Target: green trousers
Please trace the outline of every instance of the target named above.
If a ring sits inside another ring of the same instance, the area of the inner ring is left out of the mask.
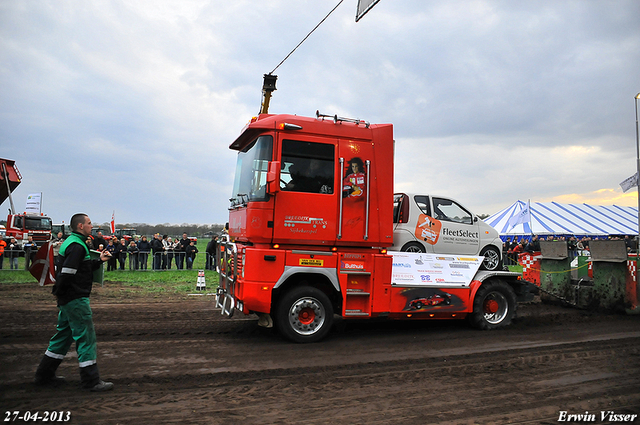
[[[62,360],[75,340],[76,343],[76,349],[78,356],[78,361],[81,368],[96,364],[97,354],[96,338],[89,298],[80,298],[70,302],[63,306],[59,306],[59,311],[57,327],[57,332],[51,339],[45,355],[53,358]]]

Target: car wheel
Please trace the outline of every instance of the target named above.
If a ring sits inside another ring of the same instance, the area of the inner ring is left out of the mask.
[[[479,329],[487,330],[500,328],[509,325],[515,314],[516,306],[516,297],[514,291],[509,285],[502,281],[490,281],[482,284],[477,292],[473,302],[473,311],[469,316],[469,320],[471,325]]]
[[[406,244],[401,248],[401,251],[406,252],[423,253],[427,252],[423,245],[417,242],[410,242]]]
[[[499,250],[496,248],[491,246],[483,249],[480,255],[485,257],[482,263],[481,267],[486,270],[493,271],[501,269],[501,258]]]
[[[326,336],[331,327],[333,319],[333,307],[327,295],[319,289],[308,286],[303,286],[294,289],[284,295],[278,304],[276,314],[276,325],[281,335],[294,342],[303,343],[317,342]]]

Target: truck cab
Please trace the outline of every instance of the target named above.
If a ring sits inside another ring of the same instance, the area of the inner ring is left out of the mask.
[[[124,239],[128,241],[127,242],[133,239],[133,237],[137,235],[137,230],[136,228],[132,228],[128,228],[116,229],[114,235],[115,236],[119,239],[125,238]]]
[[[51,239],[52,220],[48,217],[42,214],[38,214],[16,213],[11,194],[17,187],[21,183],[22,177],[14,161],[12,160],[0,158],[0,203],[4,202],[7,198],[10,200],[11,206],[6,225],[5,234],[7,238],[14,238],[25,241],[32,235],[34,241],[38,246],[42,246],[45,242]]]
[[[35,243],[40,246],[51,239],[52,220],[48,217],[43,215],[17,214],[9,214],[7,219],[6,232],[6,237],[13,237],[17,239],[26,241],[30,235]]]
[[[261,115],[253,120],[230,147],[239,151],[230,210],[229,234],[234,240],[253,245],[276,243],[320,247],[344,246],[383,247],[392,245],[392,180],[386,176],[393,176],[393,145],[391,125],[369,125],[363,122],[350,122],[308,118],[290,115]]]
[[[72,232],[70,225],[63,223],[59,223],[61,224],[53,224],[52,227],[52,236],[56,236],[57,238],[58,233],[62,232],[64,238],[68,237]]]

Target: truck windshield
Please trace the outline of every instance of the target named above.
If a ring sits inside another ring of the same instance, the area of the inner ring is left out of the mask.
[[[50,218],[44,217],[25,217],[25,229],[30,230],[51,230],[52,226],[52,222]]]
[[[268,195],[266,191],[268,166],[269,162],[272,158],[272,152],[273,140],[271,135],[264,135],[259,137],[242,151],[238,155],[231,204],[232,207],[246,203],[250,201],[264,201],[268,199]]]

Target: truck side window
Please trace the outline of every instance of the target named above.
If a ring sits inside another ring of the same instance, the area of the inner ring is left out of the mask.
[[[434,197],[433,199],[435,218],[441,220],[464,224],[472,224],[473,220],[472,215],[459,205],[452,200]]]
[[[281,188],[285,191],[332,194],[334,183],[334,145],[283,139],[281,163]]]

